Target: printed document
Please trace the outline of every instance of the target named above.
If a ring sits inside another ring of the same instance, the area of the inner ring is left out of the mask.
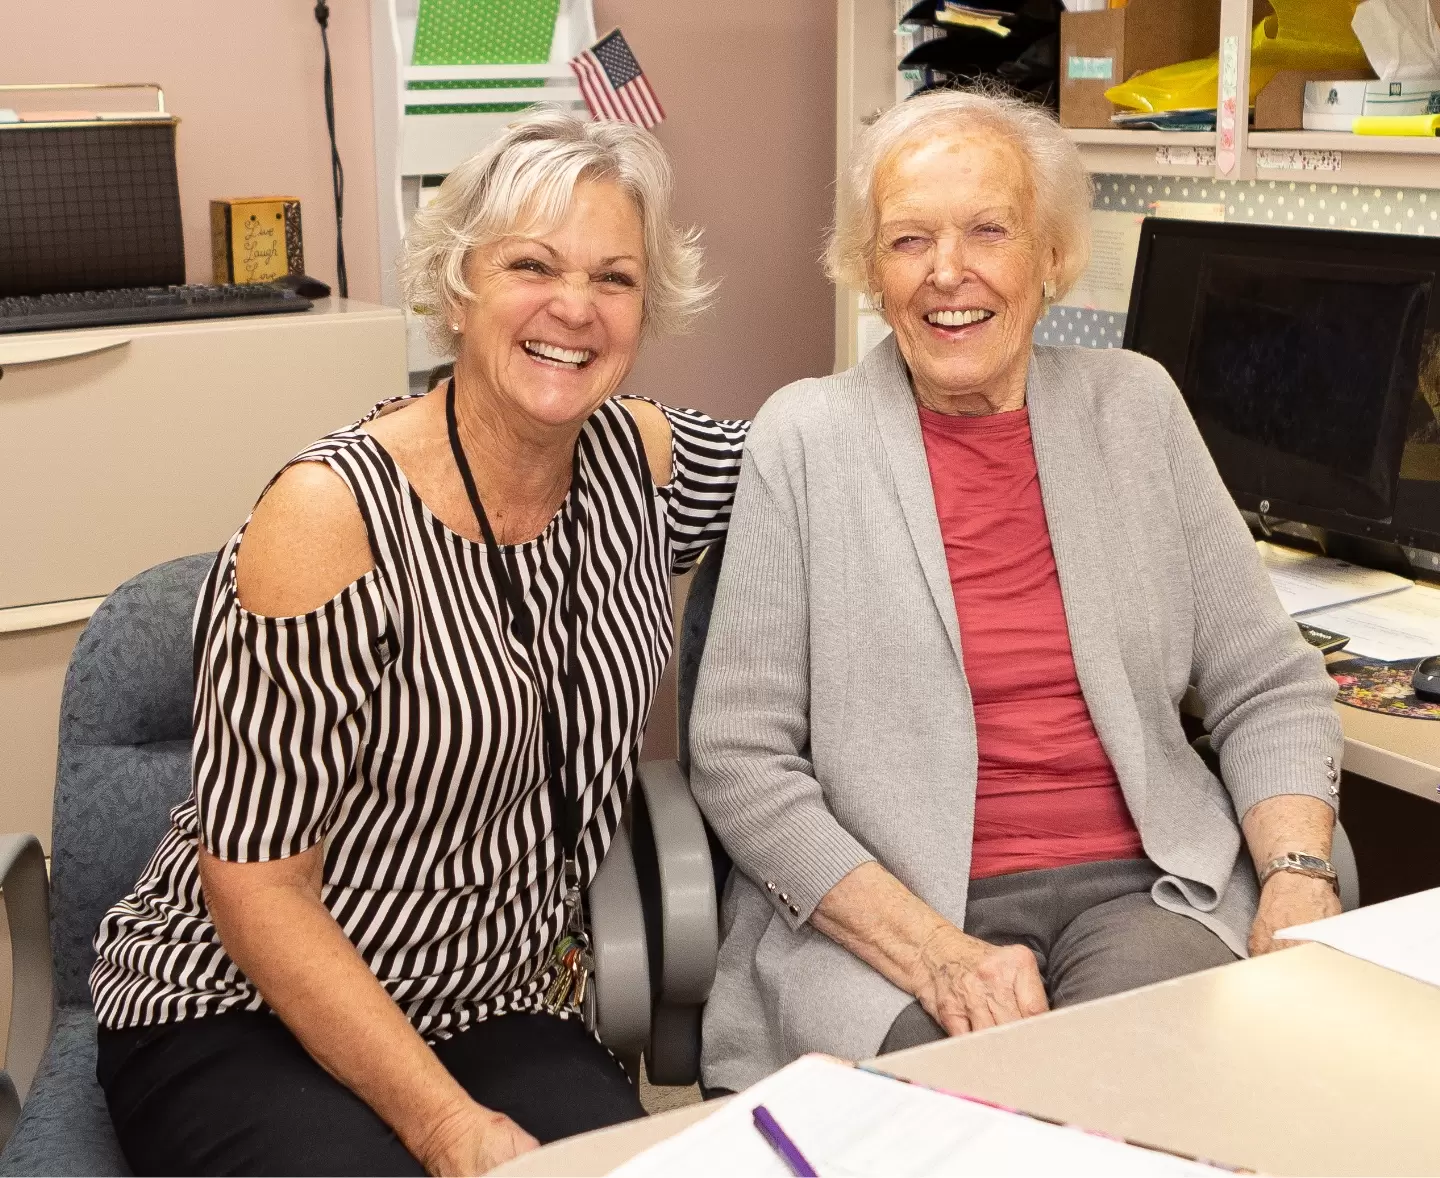
[[[1398,592],[1304,614],[1300,619],[1308,624],[1351,637],[1344,652],[1389,662],[1428,657],[1440,652],[1440,589],[1417,584]]]
[[[1348,954],[1440,987],[1440,887],[1350,911],[1323,920],[1285,929],[1275,935],[1279,938],[1322,943]]]
[[[1257,547],[1276,592],[1288,613],[1294,615],[1394,592],[1408,587],[1413,583],[1395,574],[1356,566],[1340,560],[1260,541]],[[1336,629],[1306,618],[1307,622],[1328,629]]]
[[[1203,1164],[1068,1127],[1064,1127],[860,1069],[819,1055],[805,1056],[746,1091],[708,1117],[611,1171],[619,1178],[659,1178],[746,1175],[755,1178],[788,1178],[790,1171],[753,1125],[752,1109],[763,1103],[814,1169],[826,1178],[847,1178],[852,1175],[989,1175],[1204,1176],[1214,1178],[1219,1171]]]

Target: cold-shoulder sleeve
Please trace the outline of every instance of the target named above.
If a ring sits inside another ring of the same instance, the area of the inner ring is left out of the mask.
[[[706,547],[723,538],[728,529],[750,421],[715,419],[694,410],[660,405],[672,430],[672,477],[667,485],[658,489],[665,502],[673,573],[681,573],[692,567]]]
[[[194,781],[201,844],[216,858],[237,862],[269,861],[299,854],[322,840],[336,818],[343,790],[351,775],[369,701],[384,671],[388,625],[386,608],[376,572],[367,573],[316,610],[292,617],[265,617],[242,608],[234,587],[233,542],[211,582],[216,587],[197,609]]]

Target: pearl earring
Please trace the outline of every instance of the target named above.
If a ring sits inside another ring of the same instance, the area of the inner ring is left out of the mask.
[[[458,333],[460,330],[460,324],[452,322],[450,325],[451,332]]]

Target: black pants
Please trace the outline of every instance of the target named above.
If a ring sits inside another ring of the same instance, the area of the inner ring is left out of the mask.
[[[123,1152],[137,1175],[200,1174],[295,1175],[419,1175],[425,1172],[389,1128],[363,1101],[321,1069],[278,1018],[266,1013],[233,1012],[131,1031],[100,1030],[97,1072]],[[579,1022],[540,1014],[513,1014],[489,1019],[433,1047],[438,1059],[477,1102],[507,1115],[543,1143],[645,1115],[636,1092],[619,1065]]]

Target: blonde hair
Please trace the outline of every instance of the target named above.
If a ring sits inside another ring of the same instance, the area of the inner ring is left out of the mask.
[[[834,281],[865,291],[870,289],[879,223],[873,190],[879,169],[901,149],[923,138],[982,129],[1002,136],[1017,147],[1029,163],[1035,194],[1034,206],[1043,243],[1056,249],[1059,259],[1055,297],[1064,297],[1083,273],[1091,256],[1089,222],[1093,198],[1093,186],[1079,153],[1050,112],[1031,103],[1005,95],[980,91],[938,90],[914,97],[889,109],[857,137],[851,164],[838,187],[836,218],[825,253],[826,271]]]
[[[538,106],[510,125],[501,137],[465,161],[446,177],[433,201],[415,214],[400,262],[400,280],[409,306],[426,317],[432,345],[442,354],[455,356],[459,342],[447,324],[472,295],[463,272],[468,255],[477,247],[521,231],[545,230],[563,220],[577,184],[583,181],[611,181],[632,198],[641,217],[645,250],[644,318],[647,334],[680,332],[708,303],[715,287],[700,280],[701,254],[697,230],[678,227],[669,219],[674,175],[660,142],[639,127],[623,122],[587,121],[563,109]]]

